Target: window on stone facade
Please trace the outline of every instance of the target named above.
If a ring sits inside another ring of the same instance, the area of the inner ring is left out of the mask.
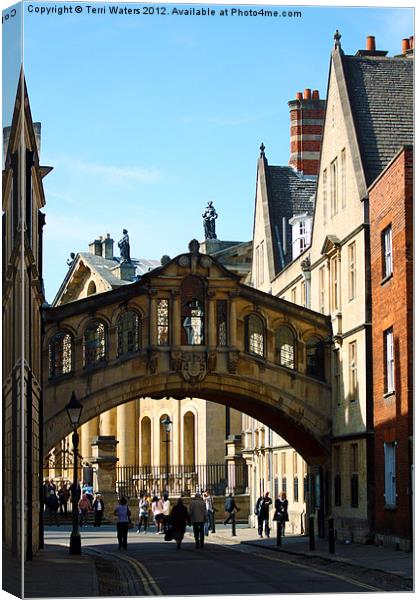
[[[323,219],[324,225],[327,221],[327,213],[328,199],[327,178],[327,169],[324,169],[323,174]]]
[[[49,377],[51,378],[72,372],[72,338],[70,334],[66,332],[59,332],[53,336],[49,344]]]
[[[246,348],[249,353],[260,357],[264,357],[265,350],[264,345],[264,325],[263,320],[259,316],[255,314],[250,314],[246,319]]]
[[[281,455],[281,470],[282,488],[282,492],[286,493],[287,496],[287,486],[286,465],[286,452],[282,452]]]
[[[279,481],[278,477],[275,477],[274,480],[274,497],[277,498],[278,498],[279,494]]]
[[[104,323],[100,321],[94,321],[88,325],[84,333],[83,342],[83,361],[84,367],[91,366],[105,360],[106,356],[106,328]]]
[[[384,442],[384,493],[385,505],[388,507],[395,507],[397,498],[396,489],[396,442]]]
[[[168,299],[157,299],[157,341],[158,345],[169,345],[169,303]]]
[[[325,266],[322,266],[319,270],[319,308],[321,313],[325,314],[326,312],[326,300],[325,277]]]
[[[341,403],[342,390],[341,388],[342,384],[341,379],[341,367],[340,350],[341,349],[337,348],[333,350],[333,365],[334,387],[334,391],[336,399],[336,402],[339,406]]]
[[[227,333],[227,300],[216,300],[217,322],[217,346],[228,346]]]
[[[293,369],[295,368],[295,339],[293,333],[288,327],[283,326],[276,330],[275,339],[275,362],[280,365]]]
[[[348,261],[349,283],[349,301],[353,300],[356,296],[356,242],[354,242],[348,246]]]
[[[351,474],[350,485],[350,500],[352,508],[357,508],[359,504],[359,467],[358,448],[358,444],[350,444],[350,470]]]
[[[332,312],[339,311],[340,309],[340,292],[339,269],[339,256],[334,256],[331,260],[331,305]]]
[[[331,205],[331,217],[335,216],[338,212],[338,187],[337,158],[330,164],[330,183],[331,189],[330,191],[331,195],[330,199]]]
[[[318,338],[314,337],[310,337],[306,342],[306,374],[312,377],[319,379],[324,379],[324,350],[322,341]]]
[[[357,342],[353,342],[349,343],[349,399],[352,403],[358,399],[358,391],[357,368]]]
[[[140,329],[141,322],[137,313],[132,310],[128,310],[118,318],[117,327],[117,334],[118,340],[117,355],[120,356],[134,352],[135,352],[139,349]]]
[[[384,347],[385,381],[385,393],[390,393],[394,392],[395,388],[394,371],[394,348],[393,327],[384,332]]]
[[[298,465],[297,452],[293,450],[293,498],[294,502],[298,502],[299,500],[299,486],[298,469]]]
[[[341,152],[341,194],[342,208],[345,208],[346,204],[346,151],[344,147]]]
[[[294,287],[293,289],[292,287],[291,294],[291,302],[296,304],[296,287]]]
[[[393,272],[393,261],[392,238],[392,226],[390,225],[385,229],[383,230],[381,238],[382,238],[382,275],[384,279],[391,276]]]
[[[334,446],[333,460],[334,462],[334,506],[341,506],[341,452],[339,446]]]

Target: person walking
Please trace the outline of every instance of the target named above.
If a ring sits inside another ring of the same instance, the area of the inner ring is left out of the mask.
[[[70,493],[67,485],[65,482],[61,482],[61,485],[58,493],[59,505],[60,514],[67,514],[68,502],[68,501],[70,497]]]
[[[235,500],[232,493],[231,492],[225,502],[225,507],[224,505],[225,510],[228,514],[228,516],[224,521],[224,525],[226,526],[232,519],[235,514],[240,510],[237,506],[235,502]]]
[[[205,525],[205,535],[208,536],[209,534],[209,529],[213,530],[214,526],[214,517],[215,519],[214,511],[215,511],[213,503],[213,499],[210,493],[206,490],[203,495],[203,498],[206,506],[207,514],[208,519]]]
[[[267,491],[264,496],[260,496],[256,503],[255,510],[255,514],[257,515],[258,523],[258,533],[261,539],[263,536],[263,529],[265,523],[265,534],[268,539],[270,536],[269,518],[270,506],[272,504],[272,500],[269,495],[269,492]]]
[[[172,535],[175,540],[177,545],[177,549],[181,549],[181,543],[183,539],[185,532],[187,524],[191,526],[191,521],[190,516],[187,509],[183,503],[183,499],[179,498],[176,505],[172,509],[169,517],[169,521],[172,528]]]
[[[100,527],[104,511],[105,506],[101,494],[96,494],[96,496],[95,500],[93,504],[94,518],[94,527]]]
[[[285,523],[289,521],[288,510],[288,501],[285,492],[281,492],[280,497],[275,500],[275,514],[274,519],[280,522],[283,537],[285,534]]]
[[[170,509],[170,503],[169,498],[167,493],[164,493],[162,497],[163,519],[163,531],[166,532],[168,525]]]
[[[122,549],[127,550],[127,543],[128,531],[131,513],[127,504],[127,500],[124,496],[120,498],[119,503],[114,510],[114,515],[117,516],[117,529],[118,549],[120,550]]]
[[[46,506],[48,517],[49,526],[51,525],[53,520],[56,526],[59,526],[58,519],[58,514],[57,516],[59,505],[59,501],[56,494],[54,490],[51,489],[48,497],[46,502]]]
[[[149,503],[147,495],[146,496],[140,495],[139,502],[139,521],[137,531],[138,535],[140,533],[142,524],[144,528],[144,533],[146,533],[148,524],[149,507]]]
[[[78,504],[79,512],[79,526],[81,527],[86,526],[88,525],[87,520],[87,514],[92,511],[92,508],[87,496],[84,492]]]
[[[163,533],[163,523],[164,519],[163,508],[162,500],[155,495],[152,500],[152,511],[153,515],[156,525],[157,530],[156,533],[157,534]]]
[[[208,519],[206,507],[204,500],[201,497],[199,493],[196,493],[194,498],[191,502],[189,512],[191,521],[193,528],[194,536],[196,544],[196,549],[203,548],[204,544],[204,524]]]

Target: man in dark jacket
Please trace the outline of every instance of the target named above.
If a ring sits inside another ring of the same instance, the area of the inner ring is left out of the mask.
[[[100,527],[104,511],[104,503],[101,494],[96,494],[96,496],[95,500],[93,504],[94,518],[94,527]]]
[[[236,504],[232,493],[231,492],[225,502],[225,506],[224,507],[229,516],[225,519],[224,524],[225,525],[231,521],[235,513],[239,511],[239,509]]]
[[[54,490],[50,490],[50,492],[46,502],[46,506],[47,512],[49,518],[48,521],[51,526],[53,519],[56,526],[59,526],[57,513],[59,506],[59,501]]]
[[[263,528],[265,522],[265,534],[267,538],[270,537],[269,517],[270,505],[272,504],[272,500],[269,496],[268,490],[263,498],[261,495],[257,501],[255,509],[255,513],[258,519],[258,534],[262,539]]]

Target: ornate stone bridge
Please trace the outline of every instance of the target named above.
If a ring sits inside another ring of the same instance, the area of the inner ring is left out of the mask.
[[[331,431],[331,388],[328,380],[330,356],[330,323],[327,317],[241,284],[238,278],[211,257],[199,253],[198,241],[192,240],[188,251],[143,276],[136,282],[108,292],[92,296],[57,307],[44,309],[43,375],[44,379],[44,449],[46,453],[71,431],[65,409],[73,390],[83,405],[82,423],[118,405],[138,398],[197,397],[231,406],[258,419],[280,434],[311,464],[322,463],[328,456]]]

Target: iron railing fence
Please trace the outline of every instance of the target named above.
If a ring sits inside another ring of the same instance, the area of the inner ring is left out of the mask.
[[[166,492],[171,496],[191,496],[198,492],[201,493],[207,489],[214,496],[225,495],[231,493],[235,495],[247,493],[248,489],[248,469],[246,464],[235,465],[222,463],[222,464],[188,465],[151,466],[128,465],[117,467],[117,477],[116,490],[117,494],[129,497],[137,496],[141,493],[154,494],[158,495]]]

